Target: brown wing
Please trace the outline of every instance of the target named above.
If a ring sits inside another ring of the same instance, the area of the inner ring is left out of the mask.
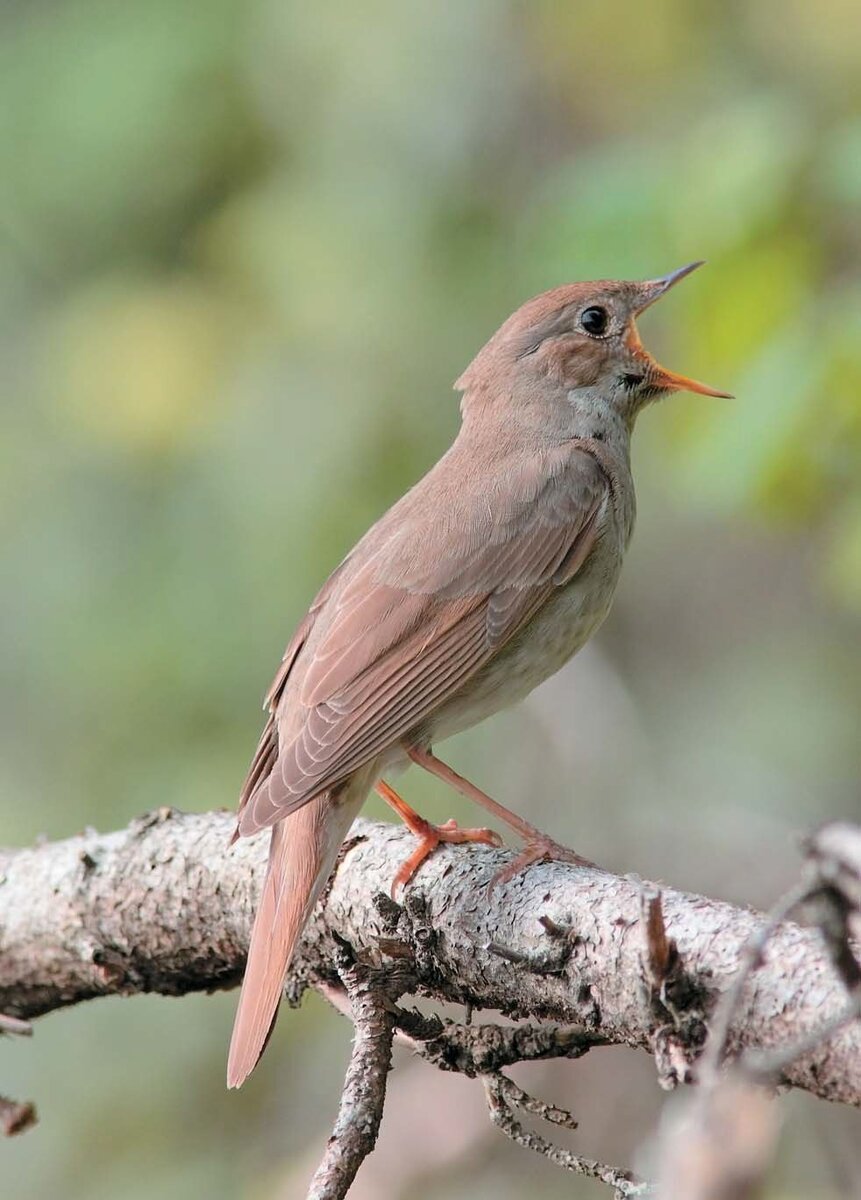
[[[575,575],[592,550],[610,490],[606,475],[590,454],[569,447],[519,462],[500,480],[498,472],[484,488],[478,480],[467,481],[442,504],[416,511],[422,497],[413,494],[408,520],[391,521],[380,541],[367,540],[338,586],[325,596],[296,681],[283,693],[273,726],[282,732],[279,749],[270,740],[264,756],[259,749],[249,776],[248,797],[239,822],[242,834],[250,834],[274,822],[345,778],[416,728],[468,682],[531,618],[553,591]]]
[[[279,669],[264,699],[264,707],[267,711],[267,720],[241,790],[238,809],[240,815],[258,785],[269,777],[278,755],[278,738],[276,718],[277,709],[297,657],[304,646],[315,624],[317,617],[349,561],[349,556],[334,571],[315,598],[305,617],[296,630],[284,653]]]

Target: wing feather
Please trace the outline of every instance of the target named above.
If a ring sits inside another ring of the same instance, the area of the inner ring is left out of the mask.
[[[527,624],[555,590],[577,575],[595,544],[610,497],[610,480],[592,455],[574,448],[516,463],[517,477],[495,495],[476,485],[447,510],[449,533],[441,554],[432,515],[389,523],[381,540],[361,542],[337,584],[332,579],[298,633],[285,659],[279,690],[273,684],[275,749],[271,738],[255,757],[246,786],[246,801],[240,817],[241,833],[252,833],[290,813],[337,784],[414,731],[472,679],[515,634]]]

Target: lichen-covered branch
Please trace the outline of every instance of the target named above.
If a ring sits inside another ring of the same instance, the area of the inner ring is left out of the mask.
[[[479,846],[444,848],[423,866],[399,906],[385,898],[398,865],[409,851],[410,835],[397,827],[358,821],[335,878],[307,933],[297,967],[301,979],[339,985],[332,936],[344,939],[357,961],[404,973],[409,989],[470,1005],[582,1027],[606,1040],[653,1050],[670,1036],[675,1060],[696,1058],[716,999],[731,983],[742,949],[763,918],[759,914],[703,897],[661,889],[662,936],[673,946],[672,972],[664,982],[660,1005],[644,979],[644,961],[656,969],[654,902],[648,900],[652,929],[644,919],[643,885],[635,879],[563,864],[539,865],[489,894],[486,886],[507,853]],[[266,837],[227,846],[234,819],[228,814],[185,815],[162,809],[122,831],[104,835],[88,832],[66,841],[0,853],[0,1012],[27,1019],[94,996],[150,991],[173,995],[234,985],[241,976],[253,909],[265,865]],[[846,1009],[846,991],[818,932],[783,923],[768,940],[761,965],[748,979],[727,1036],[727,1054],[798,1043]],[[861,1104],[861,1031],[856,1021],[784,1068],[782,1080],[832,1100]]]

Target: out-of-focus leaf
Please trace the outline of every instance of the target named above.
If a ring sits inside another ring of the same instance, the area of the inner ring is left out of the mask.
[[[113,5],[102,0],[80,0],[72,5],[18,5],[5,19],[0,47],[0,209],[24,259],[34,270],[54,275],[71,264],[84,264],[118,246],[129,252],[145,244],[155,248],[168,231],[178,229],[198,197],[241,166],[255,142],[233,75],[242,6],[231,0]]]
[[[809,140],[808,117],[789,95],[759,93],[720,108],[692,124],[669,183],[666,200],[673,213],[673,225],[684,239],[707,239],[707,255],[725,252],[728,247],[757,233],[768,232],[791,200],[791,191],[798,176]]]
[[[703,418],[708,428],[684,444],[679,467],[693,501],[726,510],[768,493],[769,483],[806,410],[806,405],[821,370],[812,346],[812,339],[796,326],[775,337],[736,383],[737,400],[715,402]],[[681,396],[675,403],[700,403],[699,398]],[[796,482],[806,496],[806,485],[801,478]]]
[[[57,386],[58,416],[76,426],[81,436],[143,452],[168,449],[187,441],[212,417],[237,338],[237,314],[230,306],[192,280],[179,278],[165,281],[128,279],[102,280],[62,309],[49,333],[47,359],[50,371],[45,382]]]

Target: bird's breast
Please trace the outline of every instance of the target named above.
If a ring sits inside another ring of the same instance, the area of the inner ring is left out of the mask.
[[[426,732],[431,740],[439,740],[470,727],[496,712],[517,702],[557,671],[582,647],[604,620],[610,608],[618,579],[622,558],[621,547],[611,540],[601,542],[587,565],[568,585],[559,589],[521,632],[456,695],[451,698],[427,723]]]

